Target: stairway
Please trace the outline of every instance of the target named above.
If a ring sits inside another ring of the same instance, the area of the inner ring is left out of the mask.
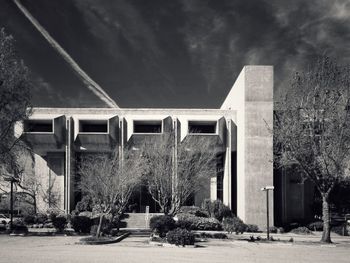
[[[125,227],[129,229],[149,229],[149,222],[151,217],[156,215],[160,215],[162,214],[154,213],[147,214],[145,213],[128,213],[126,218],[121,221],[126,223],[126,225]]]

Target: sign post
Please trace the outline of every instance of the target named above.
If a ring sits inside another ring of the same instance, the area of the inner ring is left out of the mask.
[[[146,206],[146,210],[145,213],[146,211],[145,218],[146,223],[145,221],[146,227],[147,229],[149,226],[149,218],[150,220],[149,215],[149,206]]]
[[[267,240],[270,240],[269,231],[269,190],[274,190],[274,186],[267,186],[262,188],[261,187],[261,191],[265,191],[266,193],[266,210],[267,212],[266,211],[267,219]]]

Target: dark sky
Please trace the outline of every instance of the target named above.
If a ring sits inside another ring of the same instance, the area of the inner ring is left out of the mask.
[[[204,0],[61,0],[57,1],[39,0],[21,0],[31,13],[88,74],[122,107],[216,108],[220,106],[238,75],[244,65],[273,65],[275,69],[275,94],[288,87],[289,77],[296,70],[307,68],[319,55],[326,54],[336,59],[341,63],[350,63],[350,0],[342,0]],[[34,85],[33,92],[33,101],[35,106],[49,106],[76,107],[80,106],[103,107],[104,103],[87,89],[67,64],[20,12],[11,0],[1,0],[0,25],[15,37],[18,53],[29,68]]]

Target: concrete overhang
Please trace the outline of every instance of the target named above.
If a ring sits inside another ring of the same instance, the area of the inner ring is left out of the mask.
[[[76,132],[76,136],[74,142],[75,150],[78,151],[104,150],[110,151],[119,144],[119,117],[115,116],[108,119],[79,119],[75,121],[79,122],[74,126],[78,129]],[[93,131],[93,125],[102,125],[105,123],[106,127],[106,131]],[[83,131],[81,123],[91,124],[92,129],[88,131]]]
[[[20,134],[21,139],[27,142],[35,149],[47,149],[54,150],[63,149],[65,142],[66,137],[65,134],[65,129],[66,129],[65,125],[66,120],[65,116],[60,116],[53,118],[40,118],[36,117],[30,118],[27,122],[31,122],[31,125],[35,125],[36,122],[40,124],[45,122],[46,125],[51,127],[49,131],[35,131],[35,129],[30,129],[26,131],[26,123],[20,123],[21,136]]]

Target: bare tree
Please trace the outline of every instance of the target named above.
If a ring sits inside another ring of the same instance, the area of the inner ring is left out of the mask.
[[[11,166],[7,165],[0,165],[0,170],[2,174],[6,174],[9,177],[15,179],[16,195],[18,201],[26,203],[32,206],[34,214],[38,212],[38,201],[42,201],[49,209],[60,210],[59,206],[60,196],[55,186],[55,180],[49,180],[48,186],[43,180],[45,179],[39,177],[35,172],[34,167],[33,153],[23,148],[12,152]],[[9,194],[10,188],[8,183],[3,176],[0,180],[0,191],[5,194]]]
[[[274,126],[275,154],[279,165],[287,166],[295,164],[299,166],[304,176],[312,181],[322,196],[323,228],[322,242],[331,242],[330,233],[330,223],[329,194],[335,186],[349,175],[350,133],[350,66],[340,66],[328,58],[324,58],[319,60],[315,67],[306,72],[297,72],[294,76],[290,90],[286,94],[285,98],[276,104]]]
[[[160,207],[163,213],[172,215],[176,214],[187,200],[201,188],[202,183],[209,183],[210,177],[215,175],[216,167],[215,163],[216,159],[217,151],[207,138],[200,136],[190,136],[186,138],[184,142],[180,143],[176,146],[174,136],[171,132],[153,140],[148,140],[143,144],[142,149],[143,155],[147,163],[147,183],[149,192],[154,200]]]
[[[17,57],[14,48],[14,42],[13,37],[5,33],[4,29],[0,29],[0,165],[7,166],[6,168],[11,174],[11,167],[13,167],[13,163],[16,159],[16,150],[23,147],[26,148],[27,146],[24,141],[15,136],[14,131],[14,126],[16,122],[26,120],[31,113],[30,94],[30,83],[28,79],[28,71],[22,62]]]
[[[127,149],[124,149],[123,154],[116,151],[112,153],[98,154],[87,154],[84,158],[83,156],[79,170],[81,180],[79,187],[83,195],[87,195],[91,198],[93,205],[93,211],[99,214],[100,217],[96,237],[101,237],[101,230],[106,216],[111,217],[111,221],[115,220],[118,222],[121,215],[124,213],[132,193],[140,181],[143,171],[142,158],[138,152]]]

